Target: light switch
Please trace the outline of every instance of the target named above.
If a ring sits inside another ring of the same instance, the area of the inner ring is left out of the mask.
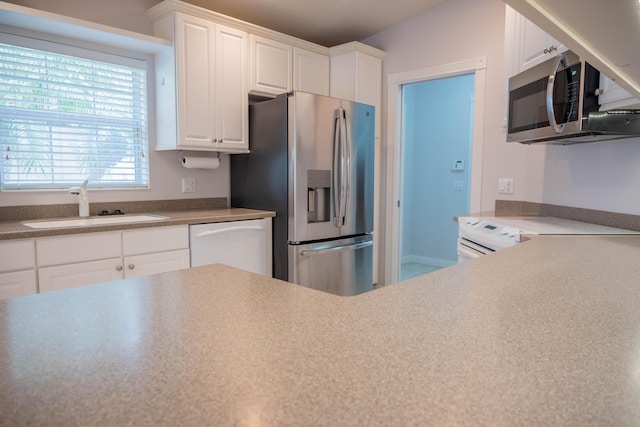
[[[463,191],[464,189],[464,181],[460,180],[455,180],[453,184],[453,190],[456,191]]]
[[[514,179],[512,178],[499,178],[498,189],[498,193],[503,194],[513,194],[514,190]]]

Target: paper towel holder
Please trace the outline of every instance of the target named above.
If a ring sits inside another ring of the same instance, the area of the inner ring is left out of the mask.
[[[183,164],[183,159],[184,155],[183,150],[179,150],[179,163]],[[221,152],[217,151],[219,152],[216,152],[216,156],[219,161],[221,158]]]

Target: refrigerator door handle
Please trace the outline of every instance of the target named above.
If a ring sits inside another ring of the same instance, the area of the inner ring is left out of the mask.
[[[350,191],[351,169],[351,148],[350,133],[348,127],[347,114],[346,110],[341,108],[342,112],[341,114],[342,124],[341,134],[343,138],[343,152],[342,152],[344,164],[343,177],[343,183],[344,187],[343,198],[341,201],[341,206],[342,224],[345,225],[347,221]]]
[[[334,115],[333,146],[333,166],[332,170],[333,202],[333,221],[335,226],[341,227],[345,224],[347,199],[348,195],[348,181],[347,183],[349,165],[348,142],[346,132],[346,114],[344,109],[340,107],[335,110]]]
[[[308,256],[321,255],[329,253],[345,251],[350,250],[356,250],[368,247],[373,245],[373,241],[365,241],[367,242],[362,242],[345,245],[338,245],[329,247],[323,246],[319,247],[315,249],[309,249],[301,251],[300,254],[302,256]]]

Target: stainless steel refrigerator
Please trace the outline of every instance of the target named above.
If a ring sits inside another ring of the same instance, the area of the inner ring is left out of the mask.
[[[340,295],[352,295],[372,290],[373,264],[374,106],[300,92],[294,92],[273,99],[252,104],[249,111],[250,154],[231,156],[231,206],[270,210],[277,212],[273,222],[273,267],[274,277],[312,288]]]

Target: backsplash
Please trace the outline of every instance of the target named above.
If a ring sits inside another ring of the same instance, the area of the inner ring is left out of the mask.
[[[96,202],[90,204],[90,215],[97,215],[104,210],[112,212],[118,209],[125,213],[143,213],[163,211],[173,211],[197,209],[219,209],[227,207],[227,197],[219,197],[217,198],[181,199],[141,201],[106,202]],[[41,218],[48,218],[71,217],[78,216],[78,203],[73,204],[37,205],[13,206],[0,207],[0,221],[18,221]]]
[[[495,216],[548,216],[573,220],[636,231],[640,231],[640,216],[636,215],[580,208],[524,201],[496,200],[495,205]]]

